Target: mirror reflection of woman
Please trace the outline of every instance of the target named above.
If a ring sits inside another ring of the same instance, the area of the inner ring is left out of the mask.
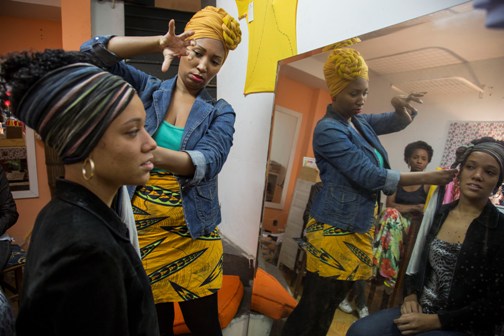
[[[242,40],[239,23],[222,8],[207,6],[193,15],[187,24],[184,33],[176,36],[174,20],[170,20],[168,33],[163,36],[98,36],[84,43],[81,50],[92,53],[102,61],[112,73],[122,76],[138,90],[147,112],[146,129],[151,133],[158,144],[154,159],[155,169],[145,185],[131,190],[142,260],[150,281],[158,314],[160,335],[173,335],[174,303],[178,302],[186,324],[193,335],[222,335],[218,314],[217,291],[222,285],[223,246],[218,227],[221,217],[217,186],[219,174],[227,158],[233,142],[235,111],[224,99],[214,100],[205,87],[216,76],[224,64],[230,50],[234,50]],[[122,61],[133,56],[158,52],[164,55],[162,70],[166,71],[173,60],[179,58],[177,77],[163,80],[147,74]]]
[[[93,60],[86,54],[56,50],[48,50],[41,53],[14,53],[3,58],[0,69],[0,79],[12,93],[10,97],[13,111],[17,118],[36,131],[48,146],[53,147],[64,163],[65,179],[57,179],[54,198],[40,211],[34,226],[24,270],[24,280],[19,311],[16,323],[17,335],[158,335],[156,313],[149,282],[137,253],[130,241],[127,227],[113,208],[119,192],[124,184],[141,184],[146,182],[153,167],[152,161],[156,144],[144,128],[146,115],[141,101],[134,88],[121,78],[90,64]]]
[[[398,277],[402,277],[403,271],[399,269],[400,265],[404,264],[412,248],[408,242],[415,238],[409,234],[415,235],[422,220],[424,208],[430,186],[429,184],[407,186],[398,186],[397,191],[386,198],[386,208],[381,212],[375,233],[375,240],[373,248],[373,261],[375,265],[375,272],[383,282],[387,295],[394,290]],[[412,172],[421,172],[425,170],[433,155],[433,148],[424,141],[416,141],[407,145],[404,150],[404,160]],[[401,290],[400,286],[396,291]],[[383,305],[387,301],[382,301]]]
[[[396,192],[388,196],[386,202],[386,206],[388,207],[397,209],[401,214],[414,213],[422,213],[430,186],[427,184],[423,184],[424,185],[399,186]],[[421,172],[425,170],[427,166],[431,161],[433,154],[433,150],[430,145],[423,141],[416,141],[407,145],[404,150],[404,160],[410,169],[411,172]]]
[[[431,335],[448,336],[477,335],[496,336],[496,328],[504,324],[504,246],[502,242],[504,235],[504,215],[498,211],[489,198],[501,185],[504,177],[504,142],[486,138],[464,147],[457,154],[460,165],[459,181],[460,187],[460,199],[441,207],[434,217],[420,251],[418,268],[410,274],[407,283],[407,295],[400,307],[380,311],[354,323],[348,331],[347,336],[419,335],[426,336]]]
[[[390,169],[386,153],[377,136],[402,130],[411,122],[417,112],[411,105],[412,101],[421,102],[422,94],[411,94],[406,97],[394,97],[391,102],[396,111],[382,114],[361,114],[368,95],[368,71],[366,63],[357,51],[341,44],[332,50],[324,66],[324,75],[333,102],[328,106],[326,115],[319,121],[314,131],[313,147],[323,186],[313,202],[310,214],[311,218],[306,228],[307,246],[307,273],[304,279],[302,298],[287,320],[283,330],[283,335],[309,336],[326,335],[330,326],[336,309],[356,280],[369,280],[372,276],[372,250],[374,214],[380,191],[390,194],[396,191],[397,185],[442,184],[449,182],[455,174],[455,170],[428,172],[401,173]],[[350,40],[345,45],[350,45],[356,40]]]

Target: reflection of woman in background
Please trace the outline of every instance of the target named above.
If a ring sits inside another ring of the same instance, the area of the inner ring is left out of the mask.
[[[421,185],[405,186],[398,186],[397,190],[394,194],[387,196],[386,206],[390,208],[396,208],[401,214],[414,213],[423,213],[423,210],[430,185],[426,184]],[[416,141],[406,145],[404,152],[404,160],[410,169],[411,172],[423,172],[427,166],[431,161],[433,154],[433,148],[424,141]]]
[[[371,278],[373,265],[371,257],[372,249],[374,213],[380,190],[391,195],[399,185],[430,184],[446,183],[452,179],[454,171],[402,173],[388,169],[387,153],[379,141],[377,135],[399,131],[410,123],[416,112],[409,103],[413,101],[420,101],[421,94],[412,94],[407,97],[395,97],[391,100],[396,112],[367,115],[360,115],[368,94],[368,81],[367,66],[358,51],[347,48],[332,50],[324,66],[324,74],[332,99],[324,118],[319,121],[314,132],[313,147],[323,186],[313,202],[310,221],[307,226],[307,273],[300,302],[288,319],[284,327],[283,335],[326,335],[336,309],[356,280],[367,280]]]
[[[112,206],[120,188],[125,184],[144,184],[148,179],[156,144],[144,128],[145,112],[142,103],[132,86],[121,78],[90,64],[90,56],[79,53],[69,53],[59,50],[48,50],[42,53],[27,53],[13,54],[3,59],[0,68],[0,82],[5,82],[11,91],[12,109],[17,118],[36,131],[49,146],[55,149],[64,163],[65,179],[57,179],[55,195],[39,214],[34,227],[24,271],[24,283],[17,323],[17,335],[158,335],[154,303],[148,280],[137,253],[130,241],[127,228]]]
[[[460,196],[459,200],[441,207],[434,217],[423,244],[417,238],[417,243],[420,251],[418,260],[411,259],[414,265],[418,261],[418,267],[409,266],[408,271],[412,270],[407,286],[407,295],[400,307],[380,311],[354,323],[348,332],[348,336],[419,335],[476,335],[495,336],[497,327],[504,323],[504,246],[501,241],[504,236],[504,216],[491,203],[488,196],[501,185],[504,175],[504,142],[486,139],[481,142],[477,140],[457,153],[457,162],[461,162],[459,175],[460,187]]]
[[[399,274],[399,270],[400,262],[404,256],[406,247],[404,244],[406,236],[409,232],[416,232],[421,222],[425,203],[430,185],[426,184],[421,185],[405,186],[398,186],[397,191],[393,194],[388,196],[386,202],[387,208],[381,213],[375,235],[375,243],[373,249],[373,261],[376,266],[375,271],[379,273],[385,284],[390,290],[394,288]],[[433,148],[424,141],[417,141],[409,144],[405,147],[404,154],[404,160],[409,167],[411,172],[423,172],[433,157]]]
[[[149,277],[155,299],[161,335],[173,335],[174,302],[179,302],[186,323],[193,335],[221,335],[221,330],[218,318],[217,291],[222,285],[222,269],[223,247],[218,228],[221,218],[217,187],[217,176],[223,166],[232,145],[234,129],[235,111],[225,100],[214,101],[205,88],[223,66],[229,51],[235,49],[241,40],[240,24],[222,9],[209,6],[196,13],[187,24],[183,34],[174,36],[174,20],[170,21],[169,30],[165,36],[123,37],[97,37],[84,44],[82,49],[94,53],[108,66],[111,72],[124,77],[138,90],[147,112],[146,129],[153,135],[159,146],[155,153],[155,169],[146,185],[136,189],[132,200],[138,232],[143,264]],[[165,58],[162,69],[166,70],[174,57],[181,56],[177,76],[164,81],[144,73],[120,60],[138,55],[162,51]],[[188,44],[189,31],[194,32],[193,43]]]

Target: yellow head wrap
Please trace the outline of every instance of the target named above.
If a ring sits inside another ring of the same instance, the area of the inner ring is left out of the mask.
[[[361,42],[361,39],[358,37],[354,37],[349,39],[337,42],[333,44],[327,46],[322,49],[324,52],[335,49],[338,49],[351,46],[352,45]]]
[[[367,65],[359,52],[354,49],[348,48],[342,48],[338,45],[339,49],[333,49],[325,63],[324,68],[324,75],[331,97],[334,97],[344,89],[350,82],[359,77],[368,80],[368,69]]]
[[[194,39],[209,38],[219,40],[223,43],[225,49],[226,57],[230,49],[233,50],[237,47],[241,40],[241,30],[238,22],[223,9],[211,6],[207,6],[194,14],[185,27],[185,31],[190,30],[194,31],[194,35],[190,38]]]

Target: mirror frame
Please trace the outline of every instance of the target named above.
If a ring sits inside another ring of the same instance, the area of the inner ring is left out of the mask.
[[[297,119],[293,137],[292,140],[292,144],[287,165],[286,170],[280,201],[279,203],[265,201],[264,204],[265,207],[276,209],[283,209],[284,207],[292,170],[293,162],[297,147],[297,144],[303,116],[301,113],[297,112],[279,105],[275,105],[273,113],[273,125],[271,135],[271,147],[270,152],[268,158],[268,167],[271,160],[271,153],[274,143],[274,137],[275,131],[279,130],[274,128],[280,124],[275,121],[279,111]],[[268,181],[269,169],[266,178],[266,187]]]
[[[12,191],[13,199],[35,198],[39,196],[38,183],[37,167],[36,163],[35,142],[35,137],[34,132],[31,128],[27,127],[25,129],[25,142],[27,154],[27,161],[29,181],[29,189],[21,191]]]

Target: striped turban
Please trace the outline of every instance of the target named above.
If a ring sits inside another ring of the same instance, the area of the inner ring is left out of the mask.
[[[333,98],[338,94],[352,81],[359,77],[368,80],[368,67],[359,52],[354,49],[348,48],[339,48],[337,49],[333,49],[327,59],[324,65],[324,75],[331,97]]]
[[[218,40],[223,43],[225,50],[225,56],[227,57],[229,50],[234,50],[241,41],[241,30],[238,22],[223,9],[211,6],[207,6],[194,14],[185,27],[185,31],[190,30],[194,32],[192,39],[209,38]]]
[[[500,170],[499,180],[496,187],[499,187],[502,183],[504,179],[504,146],[498,142],[490,141],[486,141],[484,142],[480,142],[476,144],[472,144],[465,146],[459,147],[456,151],[456,159],[450,168],[455,168],[460,165],[463,165],[469,156],[473,152],[483,152],[488,154],[492,156],[499,164]]]
[[[36,131],[49,146],[55,149],[64,163],[69,164],[84,161],[100,140],[110,124],[128,105],[135,93],[134,89],[125,81],[121,77],[113,75],[95,66],[85,63],[75,63],[50,71],[38,80],[26,93],[20,102],[16,112],[17,118]]]

